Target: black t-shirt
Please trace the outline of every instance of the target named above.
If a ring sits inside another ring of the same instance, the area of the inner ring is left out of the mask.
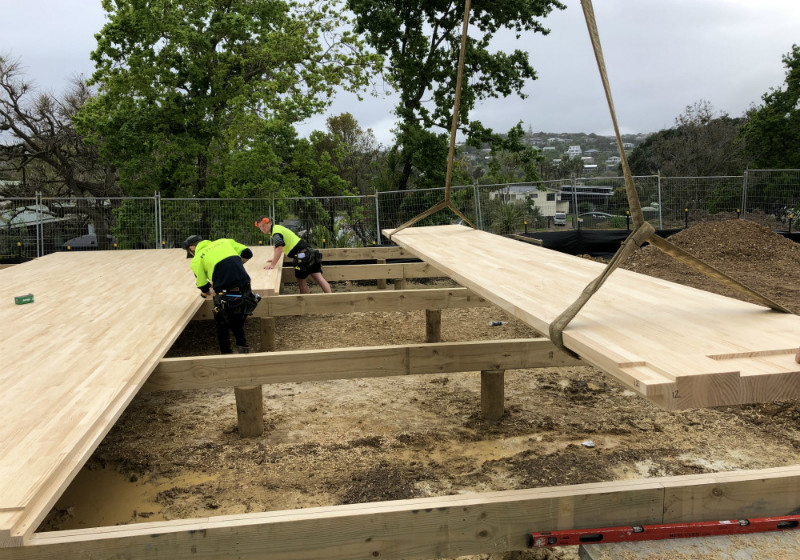
[[[214,268],[212,282],[216,292],[237,288],[244,289],[250,286],[251,280],[243,265],[242,258],[238,256],[230,256],[217,263]],[[243,256],[247,257],[243,252]]]

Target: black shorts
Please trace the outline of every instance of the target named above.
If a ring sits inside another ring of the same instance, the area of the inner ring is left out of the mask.
[[[310,274],[315,273],[322,273],[322,269],[321,262],[318,261],[311,265],[312,266],[307,266],[301,263],[295,266],[295,278],[300,279],[306,279]]]

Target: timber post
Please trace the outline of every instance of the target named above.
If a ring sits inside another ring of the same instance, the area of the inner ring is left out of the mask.
[[[275,336],[275,317],[259,317],[259,329],[261,340],[261,351],[265,352],[270,351],[275,351],[276,347]]]
[[[235,387],[235,395],[239,436],[244,438],[260,436],[264,431],[263,408],[263,394],[261,385],[249,387]]]
[[[382,290],[386,289],[387,285],[386,279],[384,278],[381,278],[377,279],[377,289]],[[386,264],[387,260],[385,259],[377,259],[375,264]]]
[[[498,422],[504,413],[504,370],[481,370],[481,410],[483,418],[490,423]]]
[[[235,394],[238,430],[240,437],[246,438],[260,436],[264,432],[263,411],[263,390],[261,385],[246,387],[234,387]],[[260,346],[262,351],[275,351],[275,317],[259,317]]]
[[[441,309],[425,309],[426,319],[426,342],[429,343],[441,342],[441,317],[442,313]]]

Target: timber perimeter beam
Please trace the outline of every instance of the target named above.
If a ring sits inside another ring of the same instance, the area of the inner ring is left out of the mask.
[[[782,468],[601,483],[511,491],[483,493],[224,516],[34,534],[23,547],[0,548],[0,560],[102,559],[155,560],[223,560],[228,558],[286,560],[321,558],[328,560],[425,560],[435,558],[498,553],[527,549],[526,533],[636,524],[655,524],[787,515],[798,506],[793,497],[800,495],[800,466]]]

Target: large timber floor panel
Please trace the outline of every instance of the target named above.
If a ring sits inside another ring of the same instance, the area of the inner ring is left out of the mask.
[[[793,359],[800,340],[800,317],[617,268],[563,332],[564,346],[665,409],[680,409],[792,399],[800,398],[800,366]],[[527,324],[548,337],[550,323],[574,302],[589,282],[601,274],[606,265],[463,226],[413,227],[384,233],[396,243]]]
[[[130,251],[102,251],[58,253],[0,270],[0,280],[7,292],[0,302],[0,322],[2,326],[0,388],[0,543],[21,543],[36,527],[127,406],[202,303],[185,253],[177,249]],[[246,265],[256,291],[274,291],[279,282],[279,270],[267,272],[262,267],[272,253],[272,247],[253,247],[255,257]],[[34,303],[16,305],[13,296],[33,293]]]

